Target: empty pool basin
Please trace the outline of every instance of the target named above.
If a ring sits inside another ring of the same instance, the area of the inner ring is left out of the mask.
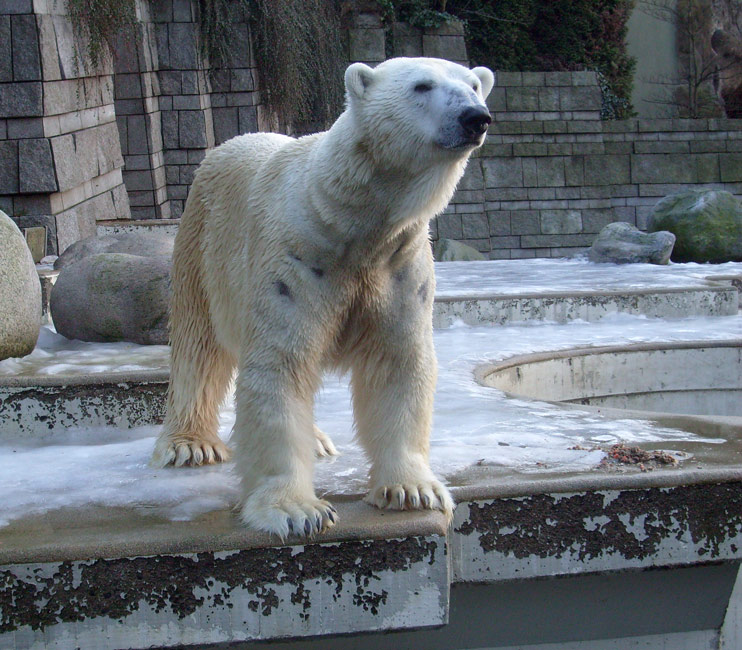
[[[482,384],[502,390],[509,394],[568,405],[599,409],[608,415],[661,419],[674,426],[696,430],[698,423],[715,423],[742,429],[742,340],[700,341],[579,348],[514,357],[500,363],[478,368],[477,378]]]

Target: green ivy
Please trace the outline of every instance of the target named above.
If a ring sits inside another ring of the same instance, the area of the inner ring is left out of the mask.
[[[426,29],[436,29],[455,17],[450,14],[432,7],[428,0],[379,0],[383,16],[388,24],[394,20],[406,23],[414,27]],[[434,3],[439,6],[439,3]]]

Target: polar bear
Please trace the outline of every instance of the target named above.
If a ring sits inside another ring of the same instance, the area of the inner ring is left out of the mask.
[[[236,368],[235,392],[236,418],[232,439],[242,492],[241,519],[247,526],[286,538],[290,534],[309,537],[334,525],[338,516],[331,503],[316,497],[312,483],[315,453],[334,453],[331,441],[313,425],[313,402],[324,369],[350,370],[356,433],[371,462],[368,502],[384,509],[440,509],[450,518],[454,504],[448,492],[431,471],[428,458],[436,364],[432,340],[433,262],[428,233],[429,221],[446,207],[474,149],[483,143],[491,118],[484,102],[494,83],[492,71],[429,58],[396,58],[372,67],[357,62],[345,72],[346,109],[328,131],[299,138],[266,133],[237,136],[207,154],[195,176],[175,242],[171,310],[171,374],[165,422],[153,455],[154,465],[197,465],[227,460],[231,453],[217,435],[217,414]]]

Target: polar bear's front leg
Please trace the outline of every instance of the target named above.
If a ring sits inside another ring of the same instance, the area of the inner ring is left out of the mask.
[[[415,259],[395,272],[386,287],[385,300],[381,300],[365,313],[363,325],[365,337],[352,359],[352,384],[354,411],[359,438],[371,459],[370,489],[366,501],[381,508],[401,509],[440,509],[450,518],[455,505],[447,489],[434,475],[429,464],[429,445],[437,367],[432,338],[432,303],[434,287],[433,269],[429,246],[426,239]]]
[[[235,448],[236,468],[241,478],[243,497],[240,519],[249,527],[278,535],[282,540],[292,534],[309,537],[334,525],[338,515],[330,503],[316,497],[312,484],[314,460],[318,444],[312,414],[314,386],[311,368],[304,372],[291,355],[259,344],[243,360],[237,382],[236,399],[237,416],[232,440]]]
[[[354,368],[352,382],[355,414],[359,437],[371,459],[370,485],[366,502],[381,508],[398,509],[437,509],[443,511],[449,519],[453,516],[454,503],[447,489],[434,475],[429,464],[429,441],[436,370],[435,356],[412,350],[405,358],[383,359]]]

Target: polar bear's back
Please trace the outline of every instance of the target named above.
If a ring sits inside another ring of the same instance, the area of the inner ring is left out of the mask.
[[[193,190],[198,191],[207,203],[214,205],[212,212],[217,208],[222,206],[231,199],[244,195],[249,189],[251,183],[264,163],[277,151],[295,140],[288,136],[272,133],[254,133],[238,136],[227,141],[215,149],[209,152],[200,166],[194,178]]]

